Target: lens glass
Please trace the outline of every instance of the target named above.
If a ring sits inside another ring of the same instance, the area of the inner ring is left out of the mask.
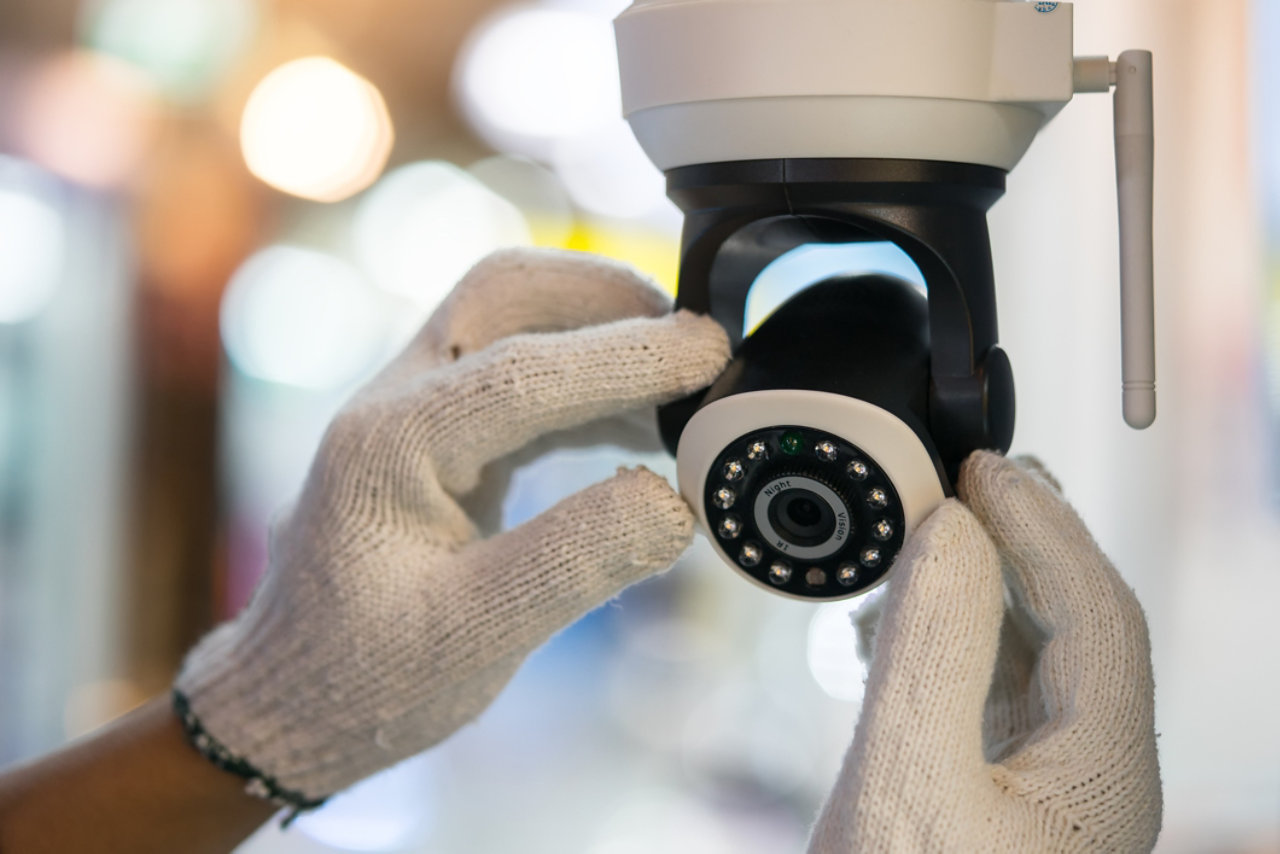
[[[786,511],[788,518],[798,527],[810,527],[817,524],[821,519],[821,513],[818,503],[806,497],[797,497],[788,504]]]
[[[834,511],[822,497],[807,489],[796,488],[782,491],[772,501],[769,507],[769,518],[776,530],[786,541],[796,546],[815,546],[826,542],[834,533],[836,526],[836,517]]]

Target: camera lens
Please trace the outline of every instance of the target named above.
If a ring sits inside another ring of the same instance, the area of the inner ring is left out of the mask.
[[[807,474],[781,474],[751,490],[755,493],[750,517],[766,544],[790,557],[807,561],[825,559],[842,549],[852,533],[853,521],[848,501],[827,484]]]
[[[757,582],[784,595],[808,599],[846,598],[872,586],[884,576],[902,546],[906,523],[896,489],[876,461],[863,450],[828,432],[790,425],[756,429],[725,446],[709,465],[703,487],[704,518],[712,543],[734,567]]]
[[[822,515],[819,505],[808,497],[798,496],[790,500],[784,511],[792,522],[797,526],[811,527],[816,525],[821,521]]]
[[[794,546],[815,546],[827,541],[835,530],[836,517],[830,506],[821,497],[806,489],[789,489],[776,496],[771,503],[769,510],[770,520],[780,535]]]

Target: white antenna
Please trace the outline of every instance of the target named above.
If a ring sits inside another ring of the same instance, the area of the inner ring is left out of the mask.
[[[1133,429],[1146,429],[1156,416],[1155,375],[1153,266],[1153,193],[1154,145],[1152,55],[1150,51],[1125,50],[1113,64],[1105,57],[1082,57],[1075,60],[1074,79],[1076,92],[1102,92],[1114,86],[1114,129],[1120,241],[1123,412],[1125,420]]]
[[[1123,409],[1126,422],[1135,429],[1147,428],[1156,416],[1153,269],[1153,173],[1154,151],[1152,55],[1149,51],[1130,50],[1120,54],[1114,66],[1114,122],[1120,239]]]

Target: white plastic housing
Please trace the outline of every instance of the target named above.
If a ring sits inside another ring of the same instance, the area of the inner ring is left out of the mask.
[[[810,598],[794,596],[764,583],[745,572],[723,548],[708,523],[704,501],[706,481],[715,458],[733,441],[755,430],[784,425],[814,428],[842,438],[868,454],[890,479],[902,504],[907,538],[946,497],[929,453],[911,427],[887,411],[861,400],[835,394],[791,389],[781,389],[743,393],[724,398],[701,408],[685,426],[677,450],[677,473],[680,492],[694,510],[702,531],[706,534],[719,555],[747,579],[774,593],[811,602]],[[870,588],[849,592],[849,596],[860,595]],[[876,586],[892,573],[892,566]]]
[[[1011,170],[1041,128],[1073,95],[1072,5],[1000,0],[638,0],[615,20],[624,113],[650,159],[662,170],[691,164],[770,158],[906,158],[983,164]]]

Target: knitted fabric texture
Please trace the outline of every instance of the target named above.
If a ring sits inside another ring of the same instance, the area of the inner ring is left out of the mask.
[[[325,434],[300,496],[272,528],[268,571],[240,617],[214,630],[189,655],[175,684],[210,737],[287,789],[318,800],[444,739],[490,704],[529,652],[565,625],[633,583],[670,566],[691,540],[692,513],[664,479],[646,470],[626,470],[571,497],[516,529],[482,540],[459,498],[479,485],[485,468],[538,437],[680,397],[712,382],[728,360],[728,342],[716,322],[684,313],[670,314],[665,296],[625,267],[576,253],[512,250],[487,258],[468,274],[408,348],[344,407]]]
[[[862,714],[841,773],[811,837],[810,854],[866,852],[1150,852],[1160,829],[1162,801],[1154,728],[1153,684],[1146,621],[1134,596],[1041,469],[980,452],[966,461],[958,489],[967,506],[951,499],[934,512],[904,550],[888,590],[875,645]],[[1012,604],[1005,614],[1004,587],[1007,582]]]

